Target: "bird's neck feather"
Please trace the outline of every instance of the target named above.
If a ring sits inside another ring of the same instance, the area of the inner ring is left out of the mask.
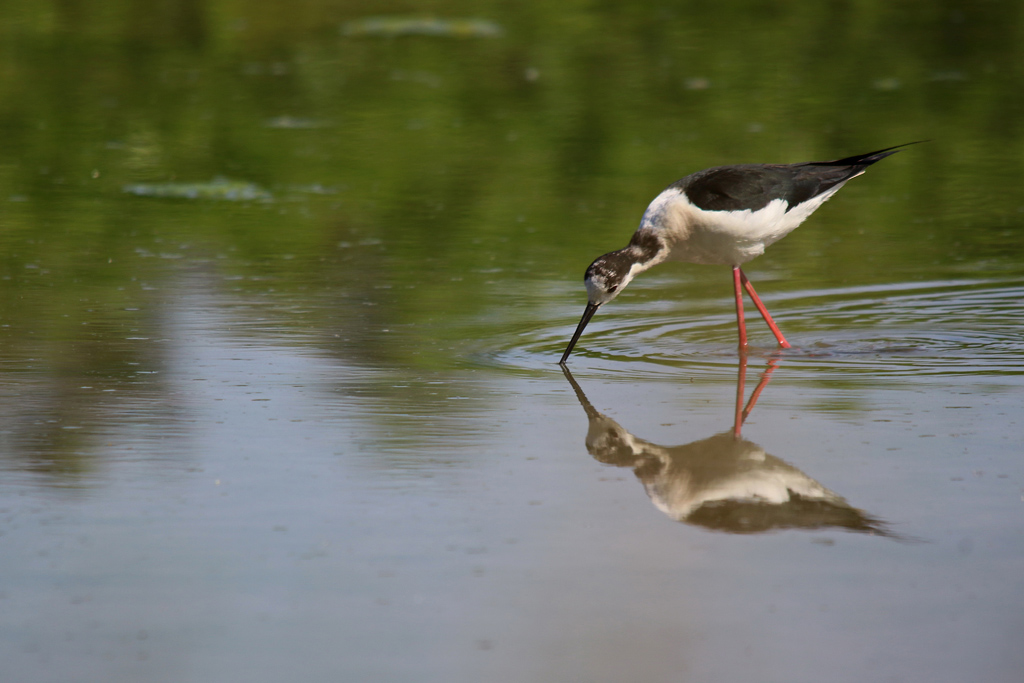
[[[631,273],[635,275],[665,260],[669,252],[669,248],[664,239],[654,230],[642,228],[635,232],[629,244],[619,252],[627,257],[631,263]]]

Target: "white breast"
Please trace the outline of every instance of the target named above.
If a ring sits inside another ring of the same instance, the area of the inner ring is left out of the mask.
[[[823,203],[842,187],[843,183],[787,211],[788,205],[785,200],[775,199],[759,210],[727,211],[706,211],[690,203],[684,193],[678,189],[669,188],[655,198],[644,213],[640,227],[656,230],[672,246],[668,259],[692,263],[720,265],[740,265],[762,254],[766,247],[782,238],[798,226]]]

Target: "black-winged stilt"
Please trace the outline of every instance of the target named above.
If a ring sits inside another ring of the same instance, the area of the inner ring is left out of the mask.
[[[559,363],[564,364],[584,329],[599,307],[615,298],[636,275],[666,260],[732,266],[740,349],[747,348],[742,292],[746,290],[782,348],[790,347],[740,266],[762,254],[766,248],[796,228],[849,180],[863,173],[868,166],[892,154],[905,144],[832,161],[787,164],[751,164],[715,167],[689,175],[672,184],[653,200],[644,213],[639,227],[626,247],[598,257],[585,272],[588,303],[581,320]]]

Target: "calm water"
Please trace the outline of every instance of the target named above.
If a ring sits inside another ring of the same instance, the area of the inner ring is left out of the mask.
[[[639,3],[582,7],[436,2],[427,7],[309,1],[269,10],[263,3],[6,3],[0,10],[0,580],[0,670],[4,681],[652,681],[1020,681],[1024,624],[1024,83],[1020,8],[1014,2],[783,7]],[[736,355],[729,269],[668,264],[644,275],[593,320],[564,374],[555,364],[585,304],[581,273],[594,256],[624,245],[651,197],[683,174],[721,163],[833,158],[928,137],[869,170],[746,270],[795,348],[777,352],[763,323],[750,317],[754,349],[745,363]]]

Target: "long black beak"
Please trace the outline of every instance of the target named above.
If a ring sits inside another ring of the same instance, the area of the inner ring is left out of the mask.
[[[598,309],[601,304],[596,304],[588,303],[578,326],[559,363],[560,365],[564,365],[566,361],[582,333],[584,329]]]

